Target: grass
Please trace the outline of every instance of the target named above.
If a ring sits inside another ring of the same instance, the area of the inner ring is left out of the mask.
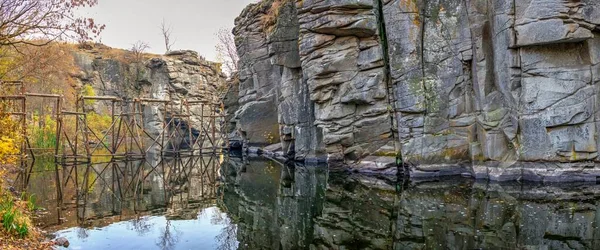
[[[34,148],[39,148],[50,149],[55,148],[57,142],[56,137],[56,121],[49,115],[42,116],[34,115],[33,120],[28,129],[31,146]]]
[[[31,195],[26,194],[28,193],[23,192],[21,195],[21,200],[24,201],[26,206],[29,211],[35,211],[39,209],[39,208],[35,203],[35,195],[31,194]]]
[[[32,129],[34,130],[30,132],[31,143],[33,148],[41,148],[48,149],[55,148],[57,142],[56,140],[56,136],[54,131],[47,131],[43,129]]]
[[[22,212],[23,205],[26,207],[26,211],[30,212],[28,202],[20,201],[16,203],[11,195],[4,194],[0,201],[0,217],[2,220],[2,227],[5,232],[9,234],[15,235],[21,238],[24,238],[28,236],[32,222],[28,215]]]
[[[262,24],[263,30],[267,33],[271,33],[277,23],[278,17],[279,17],[281,8],[291,0],[273,0],[272,2],[266,1],[268,2],[263,2],[263,4],[271,4],[267,9],[263,16],[260,17],[260,23]]]
[[[35,196],[24,193],[17,195],[7,191],[6,181],[8,170],[14,167],[11,165],[4,165],[0,164],[0,249],[7,249],[22,250],[29,249],[48,250],[52,249],[53,243],[46,240],[40,229],[34,226],[32,219],[33,212],[39,208],[36,204],[35,200]]]

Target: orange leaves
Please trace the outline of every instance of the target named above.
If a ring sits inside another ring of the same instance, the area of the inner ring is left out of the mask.
[[[44,46],[16,45],[13,47],[0,47],[0,79],[5,80],[17,80],[24,81],[27,92],[61,94],[65,95],[66,105],[73,105],[76,94],[74,88],[77,84],[76,78],[72,77],[81,73],[81,69],[75,63],[74,53],[75,47],[72,45],[53,42]],[[28,105],[36,109],[47,106],[42,99],[33,99],[28,101]],[[31,41],[35,43],[41,43],[44,41]],[[38,110],[40,114],[44,114],[43,111]]]

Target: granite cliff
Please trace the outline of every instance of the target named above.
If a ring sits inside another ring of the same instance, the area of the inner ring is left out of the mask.
[[[599,162],[598,87],[600,68],[600,2],[593,0],[534,0],[512,1],[468,0],[265,0],[247,7],[236,20],[234,32],[240,63],[237,109],[230,110],[235,131],[250,145],[262,146],[280,142],[283,151],[297,160],[354,163],[372,155],[396,155],[409,165],[410,174],[415,177],[466,174],[497,180],[525,179],[539,181],[595,181],[600,174]]]
[[[226,76],[222,73],[218,64],[206,60],[193,51],[172,51],[165,55],[137,54],[125,50],[110,48],[100,44],[79,47],[71,51],[75,65],[78,71],[73,74],[75,81],[75,88],[79,89],[86,85],[91,86],[95,95],[100,96],[114,96],[126,101],[140,98],[164,100],[174,100],[172,107],[165,111],[164,105],[153,103],[143,103],[144,123],[146,131],[154,136],[161,135],[164,121],[177,118],[182,112],[187,115],[187,110],[180,109],[181,103],[185,100],[191,102],[202,102],[208,105],[189,105],[190,121],[185,127],[190,126],[192,131],[197,131],[211,122],[209,118],[202,119],[202,114],[207,115],[213,114],[220,115],[222,111],[220,107],[221,101],[219,93],[225,86]],[[89,108],[100,114],[110,114],[109,102],[97,101]],[[221,118],[218,118],[215,126],[220,128]],[[172,134],[185,135],[187,131]],[[122,107],[125,109],[133,107],[129,106]],[[205,146],[209,146],[206,139]],[[219,140],[218,144],[225,143]],[[176,121],[182,123],[187,121]]]

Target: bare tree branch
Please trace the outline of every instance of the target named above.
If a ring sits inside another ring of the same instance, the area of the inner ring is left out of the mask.
[[[172,28],[168,25],[166,23],[164,19],[163,20],[160,27],[163,37],[166,50],[166,52],[170,52],[175,42],[171,40]]]
[[[232,33],[229,29],[221,28],[216,34],[218,41],[216,48],[218,59],[224,66],[225,73],[230,75],[238,71],[238,65],[239,57],[237,53],[237,49],[235,43],[234,37]]]
[[[97,5],[97,0],[78,0],[74,1],[56,0],[0,0],[0,46],[5,46],[19,44],[24,44],[36,46],[45,46],[53,41],[62,39],[85,40],[96,39],[105,26],[101,25],[95,23],[94,19],[80,17],[76,15],[76,10],[83,7],[89,7]],[[31,42],[35,39],[36,42]]]
[[[150,47],[146,42],[140,41],[135,42],[137,43],[132,44],[132,46],[129,51],[132,53],[133,57],[133,61],[139,63],[143,61],[143,57],[146,50],[150,49]]]

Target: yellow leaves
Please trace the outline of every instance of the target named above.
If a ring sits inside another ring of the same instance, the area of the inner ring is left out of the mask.
[[[15,63],[15,60],[11,57],[6,55],[6,51],[5,53],[4,50],[0,50],[0,60],[0,77],[4,78],[14,67]]]
[[[18,157],[17,156],[19,153],[19,149],[15,140],[6,136],[2,136],[1,138],[0,136],[0,164],[11,164],[15,163]]]
[[[85,85],[82,87],[81,94],[83,96],[96,96],[96,95],[95,91],[91,85]],[[95,104],[95,100],[86,100],[85,103],[85,105],[93,105]]]
[[[18,156],[20,152],[19,145],[21,141],[21,136],[19,132],[19,124],[8,115],[4,112],[4,107],[2,104],[2,109],[0,109],[0,164],[13,164],[17,162]]]
[[[89,128],[94,131],[97,135],[99,135],[105,132],[109,128],[112,123],[112,118],[108,115],[100,115],[94,112],[91,112],[87,114],[87,120]]]

